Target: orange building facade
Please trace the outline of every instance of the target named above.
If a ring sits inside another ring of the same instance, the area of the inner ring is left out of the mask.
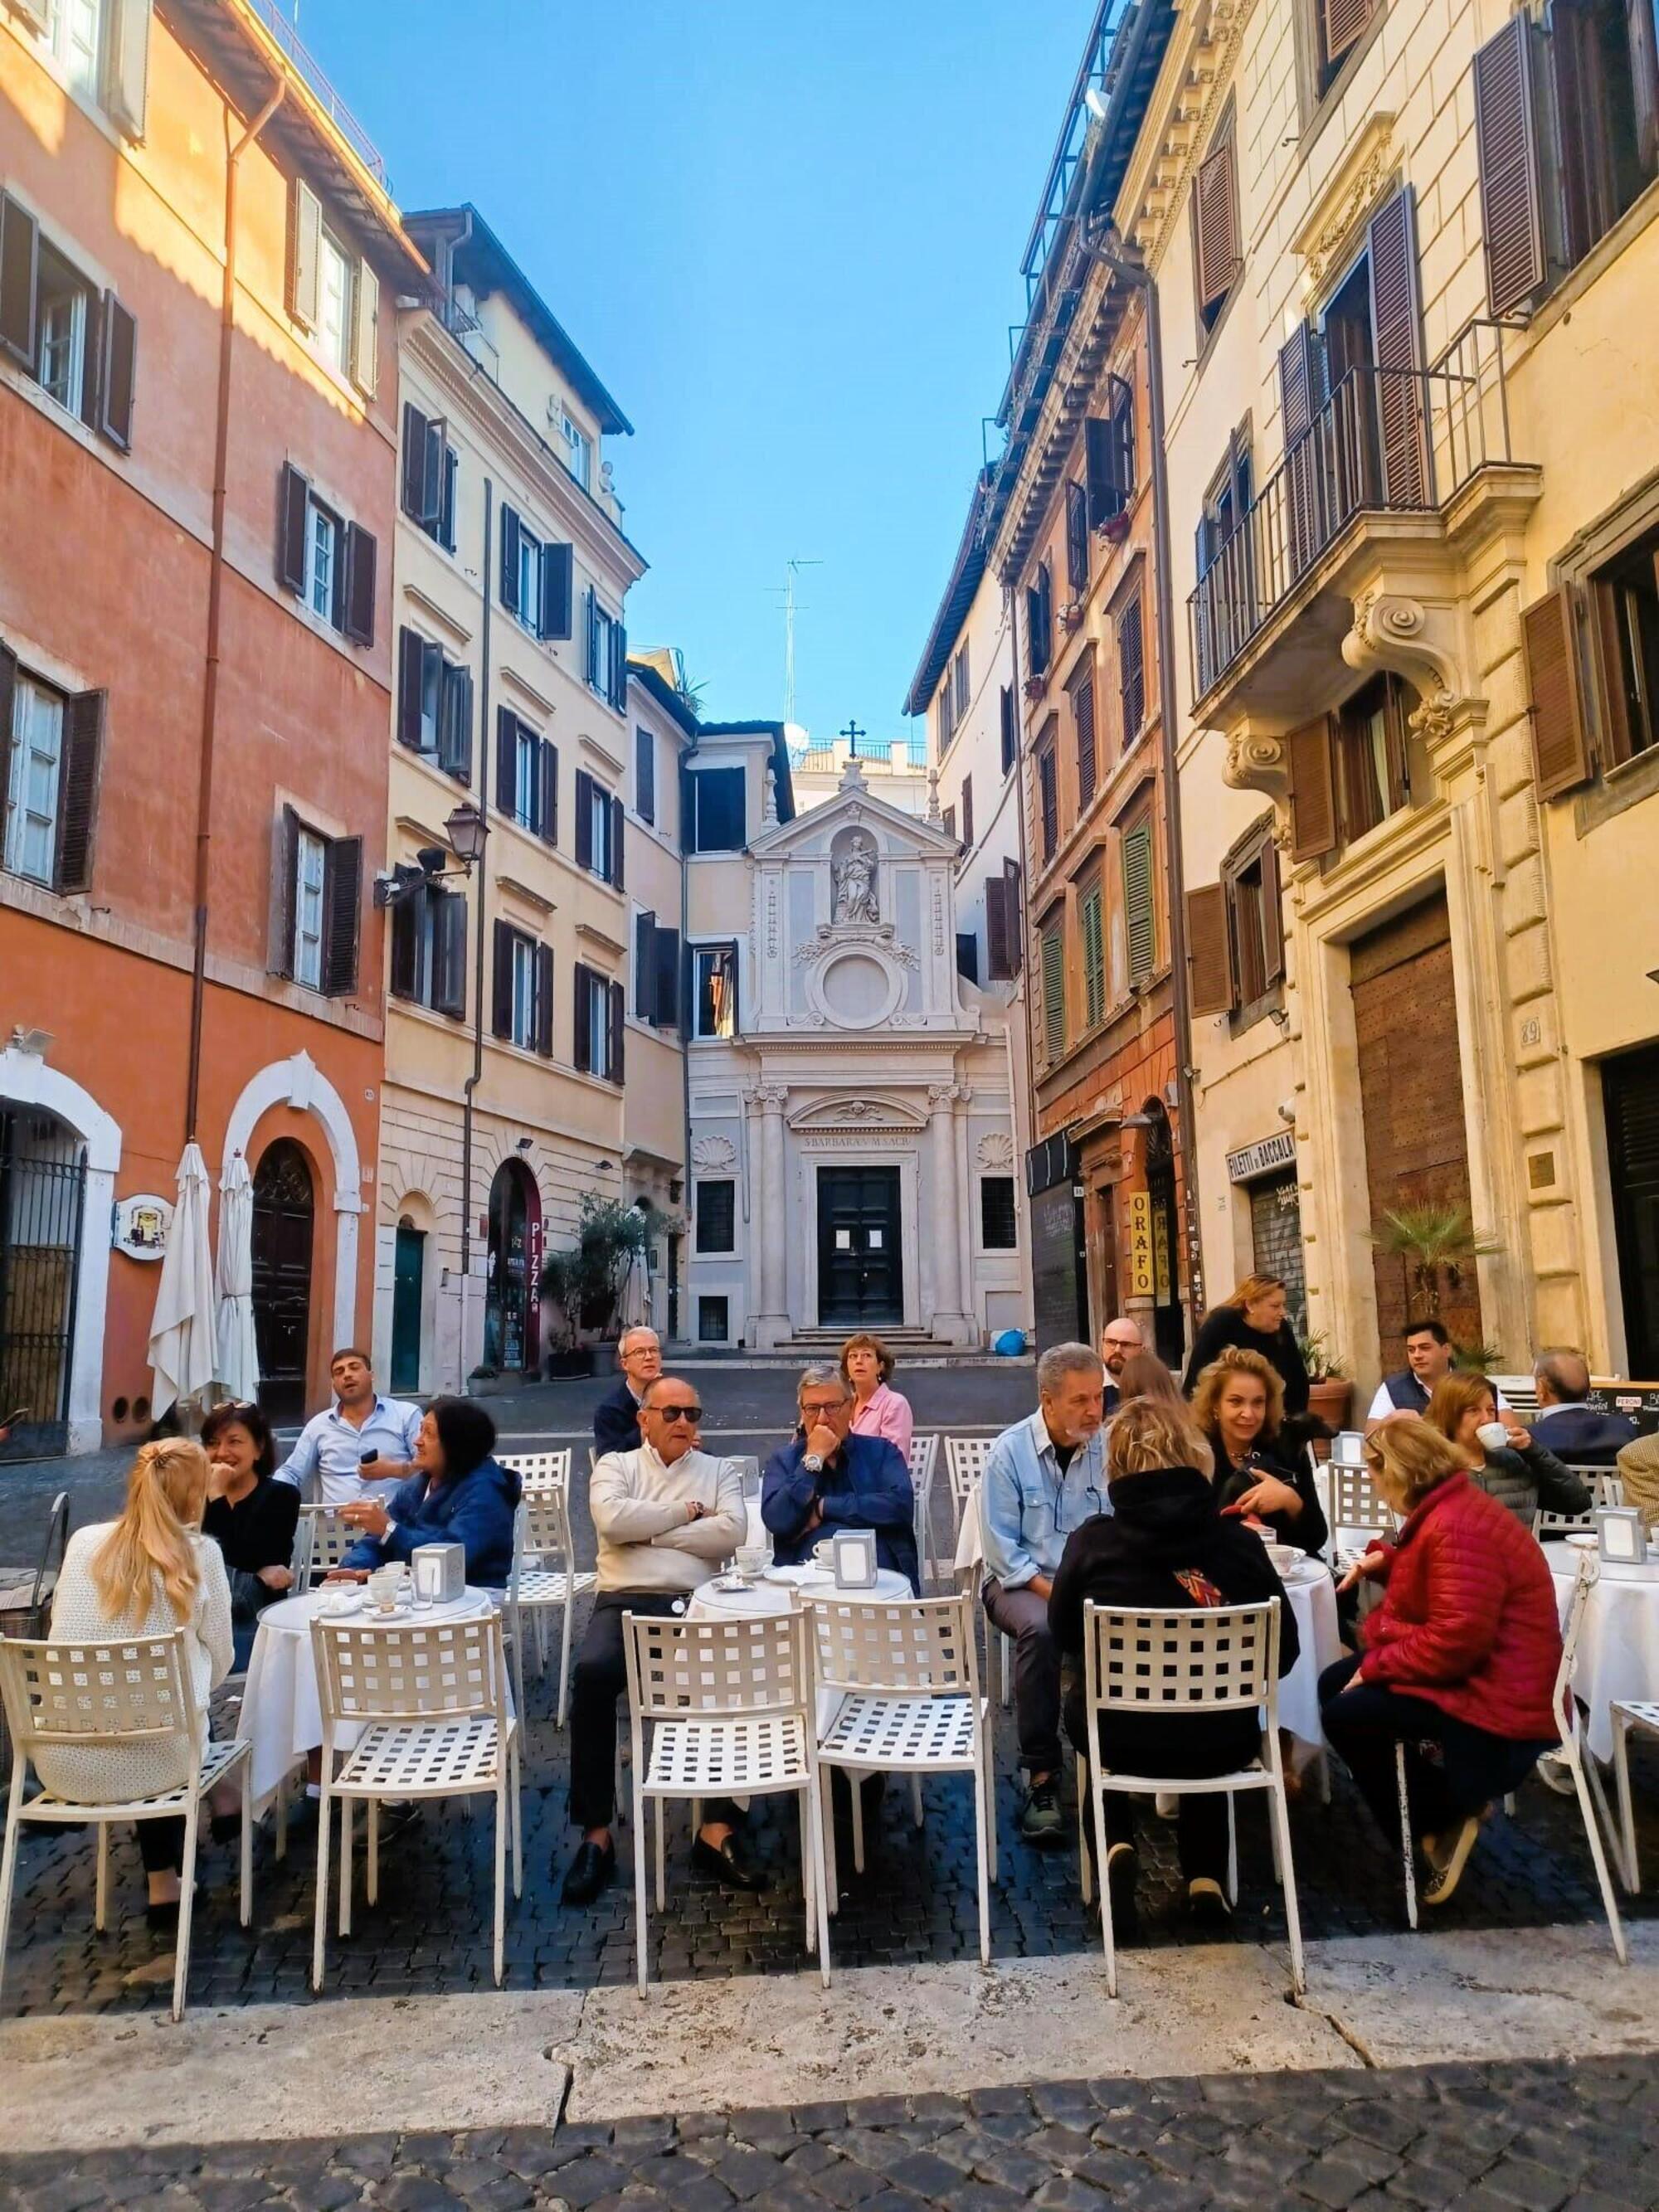
[[[372,1200],[382,1064],[381,928],[370,890],[385,856],[396,434],[396,301],[426,282],[372,155],[276,19],[246,0],[97,0],[80,48],[64,33],[69,11],[22,7],[0,17],[0,1413],[25,1406],[12,1452],[85,1449],[144,1432],[151,1414],[148,1352],[163,1211],[131,1201],[173,1199],[181,1149],[195,1135],[216,1189],[240,1152],[254,1182],[254,1301],[264,1394],[282,1417],[322,1401],[331,1346],[368,1334],[373,1251],[362,1220]]]

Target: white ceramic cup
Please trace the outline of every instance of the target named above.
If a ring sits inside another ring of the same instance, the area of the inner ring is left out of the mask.
[[[821,1571],[832,1573],[835,1565],[834,1538],[825,1538],[814,1546],[812,1556],[814,1563]]]
[[[1510,1433],[1501,1421],[1494,1419],[1480,1425],[1475,1432],[1476,1437],[1485,1449],[1490,1451],[1508,1447]]]

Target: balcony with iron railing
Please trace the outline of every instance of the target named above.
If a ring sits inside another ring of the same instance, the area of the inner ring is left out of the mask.
[[[1190,647],[1198,720],[1248,658],[1296,618],[1317,594],[1349,532],[1364,536],[1367,517],[1438,517],[1486,471],[1508,466],[1512,461],[1504,358],[1504,325],[1473,320],[1428,370],[1354,367],[1346,374],[1211,561],[1188,599]]]
[[[246,0],[246,5],[321,109],[331,126],[384,192],[390,190],[384,160],[365,129],[339,96],[328,76],[301,40],[292,8],[280,0]]]

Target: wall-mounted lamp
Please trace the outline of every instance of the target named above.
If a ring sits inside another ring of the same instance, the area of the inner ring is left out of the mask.
[[[470,873],[471,868],[482,857],[489,834],[489,827],[477,805],[469,799],[458,805],[447,817],[445,826],[451,847],[465,872]]]

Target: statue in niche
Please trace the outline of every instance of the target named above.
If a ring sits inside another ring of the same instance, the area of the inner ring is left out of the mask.
[[[877,923],[879,920],[876,885],[877,850],[873,842],[865,832],[855,832],[831,864],[833,893],[832,918],[835,922]]]

